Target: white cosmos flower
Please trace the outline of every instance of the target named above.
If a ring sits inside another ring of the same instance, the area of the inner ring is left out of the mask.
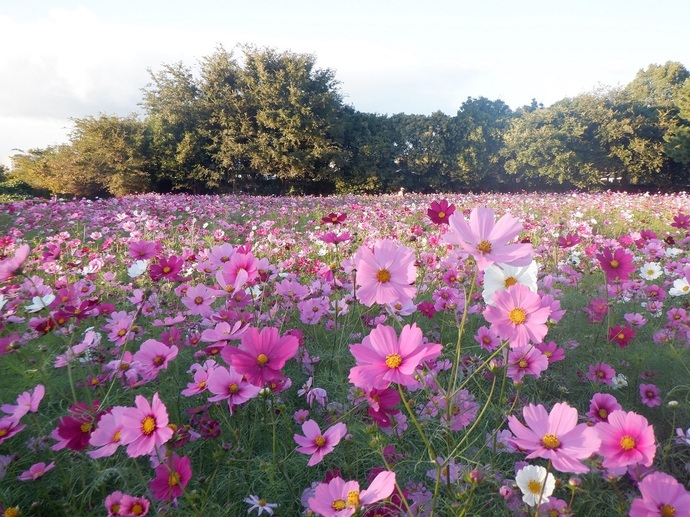
[[[531,507],[541,503],[547,503],[555,488],[555,477],[550,473],[547,474],[546,468],[539,466],[529,465],[519,470],[516,476],[516,482],[523,494],[523,501]]]
[[[493,264],[485,270],[484,279],[484,286],[483,297],[485,302],[490,305],[493,305],[493,298],[495,291],[504,290],[513,285],[519,283],[524,285],[534,292],[537,292],[537,284],[538,264],[535,260],[527,266],[519,267],[512,266],[505,264]]]
[[[658,263],[654,262],[646,262],[640,269],[640,273],[642,278],[646,280],[654,280],[661,276],[663,272],[661,267]]]
[[[33,313],[38,312],[44,308],[48,307],[55,299],[55,294],[49,293],[41,297],[37,296],[32,298],[32,304],[25,306],[27,311]]]
[[[669,289],[669,295],[674,296],[681,296],[690,294],[690,283],[687,278],[681,278],[675,280],[671,289]]]
[[[127,271],[130,278],[135,278],[141,275],[146,271],[148,264],[147,260],[138,260],[132,264]]]
[[[626,376],[622,374],[618,374],[612,378],[612,385],[611,385],[613,389],[617,389],[622,388],[628,386],[628,384]]]
[[[3,296],[5,295],[0,295],[0,310],[2,310],[7,302],[8,300]]]

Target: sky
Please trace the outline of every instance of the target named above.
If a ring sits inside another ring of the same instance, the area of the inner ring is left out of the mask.
[[[211,55],[220,44],[228,51],[241,44],[316,55],[317,67],[333,69],[345,103],[363,112],[386,114],[430,114],[439,110],[452,116],[469,96],[504,100],[513,110],[535,99],[545,105],[602,87],[624,86],[649,65],[677,61],[690,68],[690,47],[686,24],[690,16],[689,0],[415,0],[194,0],[0,0],[0,163],[10,165],[9,156],[20,151],[68,143],[73,119],[102,114],[122,116],[140,112],[141,90],[151,81],[148,70],[161,71],[162,65],[181,62],[195,69],[202,58]]]

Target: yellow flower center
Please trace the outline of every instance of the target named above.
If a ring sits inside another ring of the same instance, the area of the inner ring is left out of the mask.
[[[611,267],[616,268],[619,266],[619,261],[615,259],[613,259],[612,261],[611,259],[610,265]]]
[[[518,283],[517,279],[516,278],[511,276],[512,277],[509,277],[505,278],[504,283],[505,287],[507,288]]]
[[[8,430],[6,429],[0,429],[0,438],[6,436],[8,434]]]
[[[204,300],[203,299],[203,298],[199,296],[194,299],[194,302],[198,305],[202,304]]]
[[[634,438],[628,435],[624,435],[620,442],[620,445],[623,450],[627,451],[631,450],[636,447],[636,442]]]
[[[391,354],[386,357],[385,363],[389,368],[394,369],[392,368],[397,368],[401,365],[402,361],[402,357],[398,354]]]
[[[533,494],[538,495],[541,493],[542,489],[542,485],[539,481],[535,480],[530,480],[528,484],[528,490]]]
[[[437,217],[441,219],[445,218],[446,215],[445,212],[441,211],[442,212],[438,212]]]
[[[151,416],[146,416],[142,422],[141,428],[142,432],[146,435],[150,435],[154,431],[156,427],[156,423],[155,419]]]
[[[315,440],[315,444],[319,447],[323,447],[326,443],[326,439],[322,435],[318,435]]]
[[[508,316],[511,322],[513,322],[516,326],[524,323],[526,319],[526,312],[522,308],[516,307],[510,311]]]
[[[120,337],[124,336],[126,334],[126,330],[124,329],[120,329],[117,334]]]
[[[80,425],[80,430],[82,433],[86,433],[90,432],[92,427],[91,423],[89,423],[88,422]]]
[[[268,502],[264,499],[259,499],[257,503],[259,507],[265,507],[267,503]]]
[[[376,277],[378,282],[382,283],[386,283],[390,281],[391,277],[391,275],[389,271],[385,269],[381,269],[377,274]]]
[[[477,251],[478,251],[483,254],[490,253],[492,249],[492,247],[491,243],[485,240],[482,240],[477,246]]]
[[[235,383],[231,383],[228,387],[228,389],[231,394],[235,394],[239,392],[239,386]]]
[[[163,267],[163,272],[166,274],[170,272],[171,270],[172,269],[168,266],[164,266],[166,267]]]
[[[346,504],[345,500],[341,499],[337,499],[332,502],[332,508],[337,511],[342,510],[346,508]]]
[[[348,493],[347,502],[347,506],[351,508],[357,508],[360,502],[359,497],[359,491],[349,491]]]
[[[144,511],[144,510],[143,506],[139,503],[135,503],[132,507],[130,512],[137,516],[142,514]]]
[[[179,474],[175,473],[174,473],[169,476],[169,486],[175,486],[179,484]]]
[[[165,359],[163,356],[157,356],[153,359],[153,363],[157,366],[159,366],[164,363]]]
[[[202,381],[198,384],[198,388],[201,389],[205,388],[207,383],[205,382],[207,381]]]
[[[121,438],[121,431],[119,430],[117,431],[116,431],[112,438],[112,442],[115,443],[119,442]]]
[[[528,366],[528,362],[523,358],[518,361],[518,366],[521,368],[527,368]]]
[[[661,517],[675,517],[676,513],[675,507],[671,506],[667,504],[663,504],[659,509]]]
[[[598,410],[598,415],[603,419],[607,418],[608,414],[607,410],[602,408]]]
[[[20,514],[19,507],[9,507],[11,508],[7,508],[4,512],[4,517],[18,517]]]
[[[112,514],[117,515],[119,514],[120,506],[120,504],[115,504],[111,506],[110,510]]]
[[[261,366],[263,366],[267,364],[269,360],[269,359],[266,355],[262,353],[257,358],[257,364]]]
[[[557,448],[560,444],[559,439],[553,434],[549,433],[544,435],[541,441],[543,446],[548,449],[553,449]]]

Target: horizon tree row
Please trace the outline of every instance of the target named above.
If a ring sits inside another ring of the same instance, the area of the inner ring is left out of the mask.
[[[220,47],[200,61],[197,71],[182,63],[164,65],[159,71],[149,70],[152,80],[143,90],[143,119],[135,114],[123,117],[102,114],[75,119],[69,143],[14,155],[12,171],[4,171],[0,192],[25,185],[44,193],[89,197],[155,191],[271,193],[378,193],[404,189],[417,192],[540,189],[547,190],[629,188],[661,189],[690,187],[690,73],[680,62],[649,66],[624,87],[606,88],[564,99],[546,108],[535,101],[514,111],[503,101],[469,97],[452,117],[439,111],[430,115],[365,113],[345,104],[333,71],[317,68],[315,56],[244,45],[239,48],[239,56]]]

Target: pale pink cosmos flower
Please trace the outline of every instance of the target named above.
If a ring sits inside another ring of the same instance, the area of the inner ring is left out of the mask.
[[[18,271],[26,260],[30,252],[30,248],[28,244],[23,244],[16,249],[14,256],[0,261],[0,282],[6,281],[13,276],[16,271]]]
[[[341,422],[335,424],[322,433],[317,423],[313,420],[307,420],[302,426],[302,431],[305,435],[294,434],[293,439],[301,446],[296,448],[297,451],[304,454],[311,455],[307,465],[312,466],[320,463],[325,455],[333,451],[335,447],[347,433],[347,428],[345,424]]]
[[[378,240],[373,247],[373,251],[364,245],[359,248],[354,258],[356,269],[355,282],[359,287],[356,292],[357,299],[366,306],[371,306],[375,303],[381,304],[404,303],[413,299],[416,294],[417,290],[413,284],[416,278],[415,255],[414,250],[391,240]]]
[[[184,296],[179,300],[188,308],[187,315],[199,315],[205,317],[209,317],[213,312],[211,305],[220,294],[226,294],[222,291],[217,291],[202,284],[188,288]]]
[[[502,263],[514,266],[527,266],[531,263],[533,251],[531,243],[511,243],[523,229],[522,224],[513,216],[506,214],[497,221],[493,210],[485,207],[475,207],[470,214],[469,224],[465,220],[460,212],[456,212],[449,217],[449,231],[442,237],[445,242],[458,245],[462,250],[472,255],[476,261],[479,270],[483,271],[493,263]]]
[[[620,467],[625,467],[639,463],[648,467],[652,464],[656,451],[656,447],[653,426],[649,424],[646,418],[633,412],[626,412],[622,410],[615,410],[609,414],[607,422],[599,422],[595,427],[599,434],[601,441],[599,454],[604,457],[602,464],[606,469],[614,469]]]
[[[122,501],[122,497],[126,494],[120,491],[114,491],[105,498],[104,504],[108,512],[106,517],[115,517],[123,515],[120,511]]]
[[[34,390],[24,392],[17,397],[16,405],[9,404],[5,404],[0,407],[1,410],[17,420],[21,419],[25,415],[29,412],[35,413],[38,411],[38,407],[45,394],[45,387],[41,384],[39,384],[32,389]]]
[[[227,400],[230,412],[232,415],[234,407],[243,403],[257,396],[261,390],[261,387],[250,383],[231,366],[227,368],[219,366],[212,371],[209,376],[207,382],[208,391],[215,395],[207,400],[213,402]]]
[[[361,491],[358,481],[345,481],[339,477],[335,477],[328,482],[319,484],[314,491],[314,496],[308,499],[309,510],[324,517],[349,517],[353,515],[362,507],[384,500],[392,494],[395,488],[396,474],[391,471],[381,471],[372,481],[368,489]]]
[[[19,424],[19,420],[9,416],[0,418],[0,444],[13,436],[25,428],[27,426],[24,424]]]
[[[130,517],[134,516],[141,517],[147,515],[150,508],[150,502],[144,497],[139,496],[139,497],[126,494],[122,494],[120,501],[119,513],[118,515]]]
[[[662,472],[655,472],[646,476],[638,485],[642,498],[633,499],[629,514],[630,517],[651,517],[655,516],[666,517],[677,517],[690,515],[690,493],[674,477]]]
[[[89,444],[97,448],[86,453],[92,458],[108,457],[113,455],[121,444],[123,424],[123,415],[129,409],[122,406],[115,406],[109,412],[104,414],[98,421],[98,425],[89,438]]]
[[[188,397],[193,396],[208,390],[208,380],[211,374],[213,369],[209,370],[202,368],[197,368],[194,372],[193,382],[187,384],[187,388],[181,391],[181,394]]]
[[[500,338],[509,340],[511,347],[518,347],[526,345],[531,341],[540,344],[548,331],[547,322],[552,309],[542,306],[541,297],[522,284],[515,284],[505,290],[497,291],[493,296],[493,305],[486,308],[483,313],[486,320],[491,324],[491,328]]]
[[[121,436],[121,443],[127,445],[127,453],[131,458],[149,454],[157,446],[163,445],[173,436],[173,430],[168,426],[169,420],[167,409],[159,397],[158,393],[154,393],[151,405],[141,394],[135,397],[135,408],[127,408],[122,415],[123,426]]]
[[[523,416],[527,425],[523,425],[515,416],[508,416],[509,427],[516,437],[510,442],[515,446],[523,450],[531,452],[525,458],[530,459],[539,457],[550,460],[555,469],[562,472],[583,473],[589,472],[589,468],[580,461],[590,456],[599,449],[600,440],[595,429],[585,424],[578,424],[578,411],[565,403],[556,403],[549,414],[542,404],[536,406],[532,404],[523,407]]]
[[[530,345],[517,347],[510,349],[508,355],[507,376],[517,383],[520,383],[525,375],[530,375],[539,378],[542,372],[547,370],[549,364],[548,359],[545,355],[534,346]]]
[[[47,472],[51,470],[55,467],[55,463],[53,461],[47,465],[43,462],[39,462],[31,466],[29,469],[18,476],[18,479],[24,481],[32,481],[37,479],[43,476]]]
[[[298,339],[291,335],[280,336],[278,329],[271,327],[265,328],[261,330],[251,327],[244,332],[239,347],[225,346],[221,352],[221,356],[227,363],[232,365],[238,374],[246,376],[247,380],[254,385],[263,387],[266,382],[286,379],[281,370],[289,359],[295,356],[299,345]]]
[[[222,263],[221,270],[217,272],[216,277],[219,283],[226,291],[230,292],[238,289],[249,283],[251,283],[259,277],[259,261],[255,258],[251,252],[244,253],[236,252],[231,256],[227,262]]]
[[[414,385],[418,382],[414,377],[417,368],[425,361],[432,360],[440,355],[442,348],[441,344],[423,344],[423,337],[421,329],[415,324],[403,326],[399,339],[394,328],[390,326],[380,324],[359,344],[350,345],[350,350],[358,364],[350,370],[349,379],[354,385],[365,390],[376,389],[384,389],[394,382],[404,386]]]

